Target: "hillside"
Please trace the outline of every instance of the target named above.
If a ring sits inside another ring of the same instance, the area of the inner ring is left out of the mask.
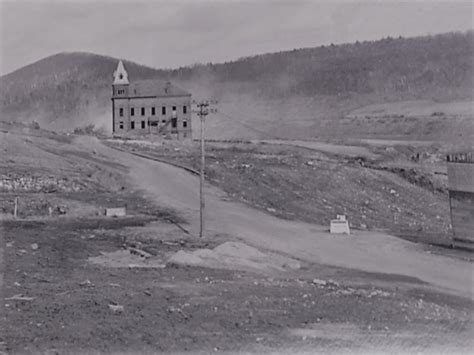
[[[209,134],[215,138],[271,138],[275,137],[296,138],[312,138],[318,136],[388,136],[436,139],[455,125],[454,135],[466,134],[466,128],[472,127],[471,112],[459,114],[453,102],[459,102],[464,108],[473,96],[473,32],[412,38],[386,38],[378,41],[300,49],[239,59],[228,63],[199,65],[171,70],[159,70],[124,61],[131,80],[147,78],[170,79],[193,93],[195,98],[208,97],[219,99],[220,114],[209,121]],[[1,101],[0,106],[3,120],[39,121],[41,125],[56,129],[68,129],[91,122],[108,127],[110,120],[110,84],[118,59],[85,53],[61,53],[41,60],[0,78]],[[402,116],[389,113],[380,117],[376,114],[363,114],[378,119],[367,123],[352,112],[365,112],[363,108],[368,105],[404,102],[436,102],[444,116],[442,120],[431,112],[419,116],[417,107]],[[425,130],[426,121],[418,121],[431,116],[430,129]],[[413,127],[418,127],[417,136],[413,137]],[[378,128],[372,133],[375,121]]]

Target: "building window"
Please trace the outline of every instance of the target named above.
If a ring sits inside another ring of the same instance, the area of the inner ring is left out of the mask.
[[[134,130],[135,128],[135,122],[133,121],[131,121],[131,129]]]
[[[134,108],[132,108],[134,107],[130,108],[130,115],[133,116],[134,116],[135,112]]]
[[[152,107],[151,109],[151,113],[154,117],[155,113],[155,107]]]
[[[162,106],[162,115],[166,115],[166,107],[164,106]]]
[[[183,128],[187,128],[187,121],[185,120],[183,120]]]
[[[123,89],[118,89],[117,92],[118,96],[119,95],[125,94],[125,90]]]
[[[187,105],[183,106],[183,114],[187,114],[187,106],[185,106]]]
[[[141,122],[141,128],[144,129],[145,129],[145,122],[143,119]]]
[[[166,120],[162,120],[162,123],[165,124],[166,122]]]
[[[172,109],[172,111],[176,111],[176,106],[173,106]]]
[[[172,123],[172,128],[177,128],[177,120],[178,119],[174,118],[171,123]]]
[[[123,117],[124,109],[123,108],[119,108],[119,116],[122,117]]]
[[[142,107],[141,110],[141,115],[144,116],[145,116],[145,107]]]
[[[119,128],[122,129],[124,128],[124,123],[125,122],[121,121],[119,123]]]

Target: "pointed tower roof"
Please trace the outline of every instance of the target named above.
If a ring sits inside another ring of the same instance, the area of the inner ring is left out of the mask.
[[[119,61],[117,68],[114,73],[114,85],[119,84],[129,84],[127,71],[126,71],[122,61]]]

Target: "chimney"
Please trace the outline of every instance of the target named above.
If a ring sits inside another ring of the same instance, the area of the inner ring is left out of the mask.
[[[171,82],[169,81],[167,81],[165,85],[165,93],[166,93],[168,94],[171,88]]]

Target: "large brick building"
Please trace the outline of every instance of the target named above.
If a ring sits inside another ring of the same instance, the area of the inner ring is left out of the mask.
[[[112,128],[114,136],[156,135],[181,139],[186,138],[191,138],[191,94],[167,81],[157,80],[144,80],[129,82],[127,72],[121,60],[114,74],[112,101]]]

